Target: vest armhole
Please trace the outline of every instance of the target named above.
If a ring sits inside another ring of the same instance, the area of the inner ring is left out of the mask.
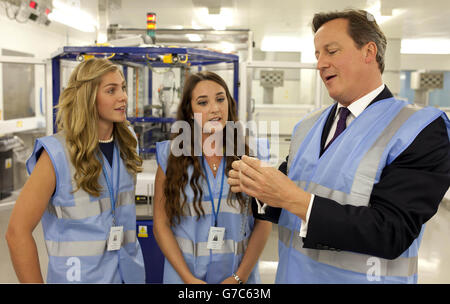
[[[52,200],[59,192],[59,187],[60,183],[59,180],[59,176],[60,176],[56,166],[57,162],[56,160],[45,143],[41,141],[42,148],[38,151],[40,151],[38,156],[36,152],[36,162],[37,162],[44,149],[47,153],[52,163],[54,172],[55,172],[56,181],[55,184],[55,188],[51,197]]]

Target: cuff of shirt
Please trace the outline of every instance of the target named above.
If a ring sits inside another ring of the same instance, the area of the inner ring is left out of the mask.
[[[301,223],[299,236],[305,238],[307,233],[308,225],[308,223],[312,207],[315,196],[314,194],[311,194],[311,197],[306,215],[306,219],[304,222],[302,219]]]
[[[266,207],[268,206],[267,204],[263,203],[263,204],[259,202],[260,201],[256,198],[255,198],[258,209],[258,214],[265,214]]]

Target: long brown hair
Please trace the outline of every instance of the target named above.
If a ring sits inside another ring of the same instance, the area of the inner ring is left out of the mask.
[[[119,71],[123,75],[121,70],[109,60],[97,58],[93,58],[79,64],[71,74],[67,86],[61,94],[57,107],[58,111],[56,120],[59,131],[64,132],[71,161],[76,171],[74,178],[76,182],[77,187],[74,191],[82,189],[92,195],[98,197],[103,189],[99,182],[99,177],[102,171],[102,165],[97,156],[101,155],[98,133],[98,121],[99,117],[96,106],[96,98],[98,89],[102,76],[110,72]],[[126,120],[122,123],[115,122],[113,131],[114,137],[118,143],[121,157],[129,173],[135,176],[137,172],[141,172],[142,160],[136,152],[137,141],[128,127],[130,123]]]
[[[194,194],[193,205],[197,215],[204,216],[204,211],[201,204],[203,193],[200,183],[200,178],[205,178],[203,171],[201,162],[199,157],[193,155],[195,142],[193,113],[191,104],[192,94],[194,89],[199,82],[208,80],[213,81],[224,88],[228,102],[228,121],[236,122],[238,120],[236,112],[236,103],[230,93],[225,81],[218,75],[208,70],[189,75],[184,85],[183,94],[177,113],[177,121],[187,121],[191,128],[191,156],[174,156],[171,151],[169,156],[164,187],[166,213],[172,226],[179,224],[187,198],[185,188],[188,182]],[[246,202],[241,193],[234,194],[230,191],[227,198],[227,203],[231,205],[233,198],[237,199],[242,210]],[[226,160],[225,170],[227,177],[231,168],[231,164],[236,159],[232,156],[224,156]],[[234,129],[233,139],[234,143],[234,155],[237,155],[237,143],[238,131]],[[226,143],[227,139],[226,128],[223,129],[223,147],[226,148]],[[193,173],[189,182],[188,167],[193,165]],[[249,154],[249,149],[247,144],[245,144],[245,154]],[[181,134],[179,133],[172,133],[172,139]]]

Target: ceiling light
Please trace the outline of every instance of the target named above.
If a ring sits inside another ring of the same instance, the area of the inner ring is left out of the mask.
[[[371,16],[369,15],[366,17],[370,18],[374,18],[377,23],[379,25],[384,23],[398,16],[402,15],[405,11],[404,9],[391,9],[390,7],[386,7],[382,9],[382,4],[380,0],[367,0],[367,6],[366,11],[373,15]],[[386,15],[382,14],[382,10],[384,12],[389,11],[391,15]]]
[[[199,8],[194,11],[198,21],[202,24],[215,30],[224,30],[233,24],[233,12],[231,8],[220,8],[220,14],[209,14],[208,8],[204,7],[203,8]]]
[[[264,36],[261,43],[261,50],[268,52],[300,52],[302,43],[300,37],[286,36]]]
[[[419,39],[401,39],[401,54],[450,54],[450,39],[423,38]]]
[[[306,63],[316,63],[315,52],[312,35],[307,35],[301,38],[300,39],[300,35],[296,36],[264,36],[261,43],[261,50],[267,52],[301,52],[301,62]]]
[[[81,31],[86,32],[95,32],[98,27],[98,23],[91,15],[77,7],[66,4],[65,1],[59,0],[53,0],[53,9],[48,16],[49,20],[61,23],[74,28]]]

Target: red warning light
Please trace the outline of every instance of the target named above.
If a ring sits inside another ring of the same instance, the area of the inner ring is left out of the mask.
[[[35,9],[36,9],[38,4],[36,4],[38,3],[34,1],[30,1],[29,6],[30,8]]]

